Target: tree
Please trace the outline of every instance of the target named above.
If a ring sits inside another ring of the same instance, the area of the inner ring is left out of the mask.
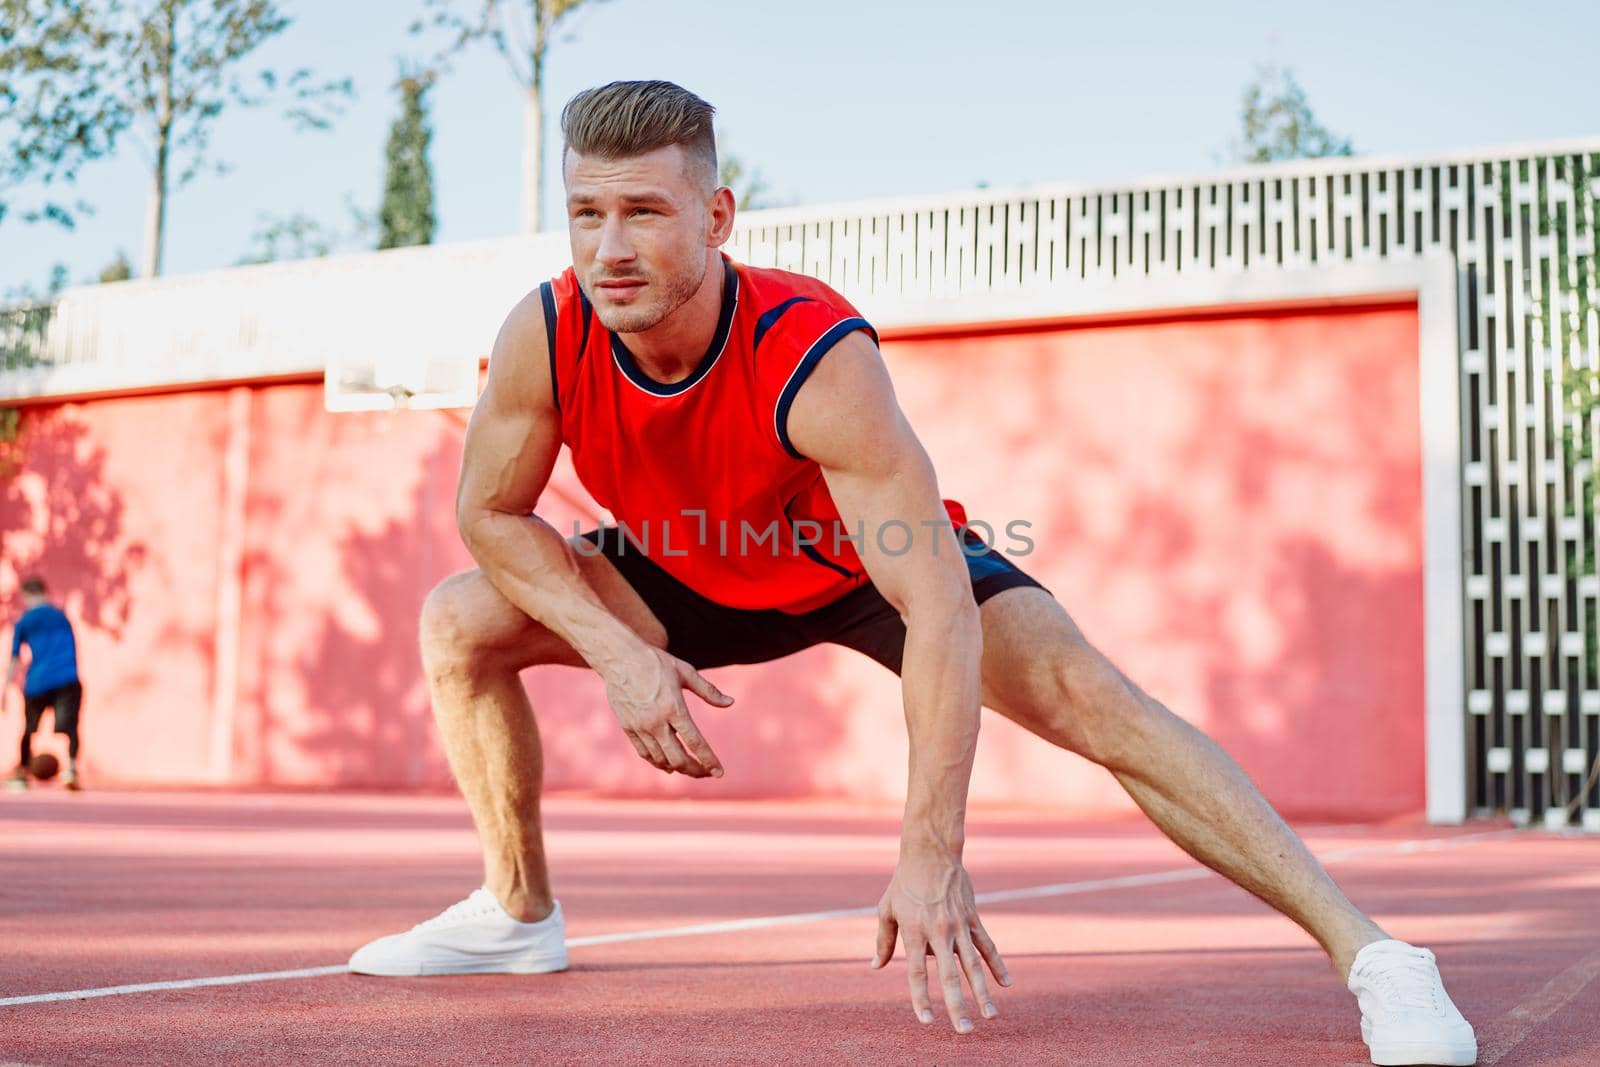
[[[125,253],[119,249],[116,254],[116,258],[101,271],[97,278],[101,284],[129,280],[132,276],[132,267]]]
[[[65,263],[57,262],[50,269],[49,275],[40,289],[36,289],[30,281],[8,288],[4,295],[4,303],[41,303],[52,300],[69,285],[69,269]]]
[[[328,227],[311,215],[301,212],[286,216],[276,217],[264,212],[258,218],[258,225],[251,237],[253,249],[238,261],[238,265],[253,265],[279,261],[321,257],[330,254],[338,240],[338,236]]]
[[[402,99],[402,112],[392,126],[386,150],[385,188],[379,214],[380,233],[377,247],[381,249],[432,243],[436,228],[433,204],[433,184],[428,152],[432,134],[425,108],[425,95],[432,83],[426,75],[403,75],[399,83]]]
[[[160,274],[169,193],[212,166],[207,154],[213,123],[229,105],[256,106],[277,98],[287,103],[286,116],[300,127],[327,128],[340,98],[353,92],[349,80],[316,84],[310,70],[298,69],[282,80],[276,71],[264,67],[248,78],[239,68],[258,46],[281,33],[291,23],[272,0],[105,0],[92,4],[77,0],[0,0],[0,113],[11,136],[0,169],[6,183],[72,181],[85,163],[113,154],[127,136],[143,147],[150,169],[142,275]],[[51,200],[25,217],[46,218],[70,226],[74,212],[83,210]]]
[[[304,212],[279,217],[265,212],[258,216],[258,225],[251,238],[253,249],[237,261],[238,265],[253,265],[279,261],[322,257],[337,252],[370,247],[371,234],[375,223],[372,215],[361,208],[352,195],[347,194],[345,205],[349,218],[347,225],[328,224]]]
[[[1256,78],[1244,89],[1241,118],[1241,138],[1233,146],[1233,154],[1237,162],[1260,163],[1290,159],[1352,155],[1351,141],[1333,134],[1315,118],[1304,91],[1288,68],[1265,65],[1257,69]]]
[[[742,210],[755,210],[775,206],[769,195],[770,189],[759,169],[751,168],[747,175],[745,163],[730,151],[720,148],[722,138],[719,134],[718,185],[729,187],[735,194],[737,207]]]
[[[543,99],[544,66],[549,42],[562,21],[590,0],[424,0],[433,15],[412,25],[414,34],[431,27],[449,33],[449,40],[441,51],[436,65],[442,69],[451,57],[474,43],[489,42],[502,56],[524,95],[521,222],[523,233],[537,233],[542,223],[541,200],[544,176],[543,157],[544,114]]]

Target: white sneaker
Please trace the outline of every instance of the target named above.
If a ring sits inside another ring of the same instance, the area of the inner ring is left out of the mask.
[[[386,976],[419,976],[485,973],[535,974],[562,971],[568,967],[563,915],[558,901],[549,915],[536,923],[521,922],[510,915],[487,888],[479,888],[465,899],[404,933],[379,938],[355,951],[348,964],[353,973]]]
[[[1477,1044],[1473,1030],[1445,992],[1433,952],[1396,940],[1381,940],[1361,948],[1350,969],[1348,989],[1357,995],[1362,1015],[1361,1028],[1373,1065],[1398,1065],[1429,1064],[1463,1067],[1476,1063]]]

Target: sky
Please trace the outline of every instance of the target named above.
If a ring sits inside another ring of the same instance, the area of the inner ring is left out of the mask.
[[[1089,3],[1072,0],[815,0],[802,4],[755,0],[593,0],[564,23],[547,59],[546,224],[560,198],[559,105],[581,88],[620,78],[666,78],[683,84],[717,106],[722,146],[759,171],[776,201],[791,204],[830,203],[996,186],[1123,181],[1151,174],[1203,172],[1223,164],[1238,127],[1241,91],[1261,62],[1291,67],[1320,119],[1364,154],[1414,153],[1600,135],[1600,63],[1594,62],[1595,0],[1543,0],[1510,17],[1504,4],[1477,0],[1342,0],[1338,3],[1250,2],[1243,0]],[[271,107],[225,113],[214,128],[213,156],[231,166],[174,192],[169,208],[165,272],[181,274],[227,267],[248,254],[261,220],[305,213],[335,228],[348,225],[347,201],[375,210],[382,188],[384,144],[399,104],[392,87],[401,60],[427,51],[407,30],[422,0],[279,0],[292,25],[256,53],[252,63],[353,79],[358,95],[331,132],[297,132]],[[438,242],[507,236],[518,230],[522,97],[499,55],[484,48],[464,55],[430,96]],[[0,295],[26,283],[42,289],[54,263],[65,263],[72,283],[89,280],[120,251],[139,263],[149,167],[131,142],[116,157],[86,165],[74,191],[97,209],[72,232],[10,216],[0,223]]]

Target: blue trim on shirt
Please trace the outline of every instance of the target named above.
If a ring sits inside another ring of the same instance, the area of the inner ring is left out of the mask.
[[[824,557],[816,550],[815,545],[801,542],[798,536],[797,524],[790,513],[794,500],[792,499],[784,505],[784,514],[790,525],[790,529],[796,544],[806,556],[811,561],[834,570],[846,578],[853,579],[857,577],[855,573],[839,564]]]
[[[684,393],[706,376],[725,350],[737,303],[739,284],[737,271],[729,260],[724,258],[725,273],[722,296],[722,306],[716,331],[707,350],[693,372],[683,380],[672,383],[662,383],[646,375],[619,336],[612,333],[611,346],[616,365],[632,383],[641,389],[656,396],[669,397]]]
[[[754,330],[752,346],[752,353],[758,348],[764,336],[790,308],[797,304],[807,302],[815,302],[813,298],[802,296],[794,296],[763,313],[758,320]]]
[[[545,282],[540,285],[541,298],[543,305],[548,345],[548,351],[553,402],[558,413],[560,408],[557,368],[556,340],[557,334],[557,309],[551,282]]]
[[[591,330],[593,318],[593,307],[588,297],[580,288],[579,294],[583,315],[583,327],[580,345],[577,355],[577,360],[581,361],[586,352]]]
[[[787,431],[787,420],[793,401],[818,362],[844,337],[858,330],[866,330],[877,341],[876,333],[864,318],[853,317],[842,320],[826,331],[806,352],[780,394],[775,413],[775,426],[778,438],[784,449],[794,458],[802,460],[807,458],[794,448]]]

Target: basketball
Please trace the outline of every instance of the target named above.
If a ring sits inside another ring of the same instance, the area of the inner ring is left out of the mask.
[[[29,766],[30,773],[37,779],[42,781],[52,779],[59,771],[59,761],[54,755],[47,753],[41,753],[34,756],[31,760]]]

